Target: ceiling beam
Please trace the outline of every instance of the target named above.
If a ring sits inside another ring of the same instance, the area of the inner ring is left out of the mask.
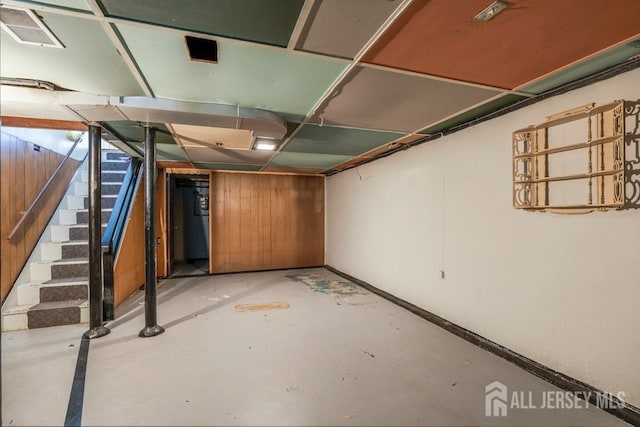
[[[77,121],[56,120],[7,116],[1,116],[0,119],[1,126],[12,127],[32,128],[43,129],[68,130],[82,131],[86,131],[87,127],[83,122]]]
[[[413,0],[403,0],[402,2],[377,30],[354,57],[349,66],[345,68],[313,106],[307,114],[304,119],[289,136],[274,152],[265,166],[266,168],[274,158],[278,155],[303,127],[316,113],[332,97],[334,90],[340,86],[343,81],[347,81],[347,78],[366,54],[373,46],[410,5]]]
[[[294,50],[309,18],[310,14],[313,9],[316,0],[305,0],[302,8],[297,20],[294,28],[290,37],[287,48],[289,50]]]

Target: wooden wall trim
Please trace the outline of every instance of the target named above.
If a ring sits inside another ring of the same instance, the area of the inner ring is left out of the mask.
[[[87,127],[84,123],[76,121],[70,121],[56,120],[6,116],[1,116],[0,121],[1,119],[2,126],[47,129],[66,130],[87,131]]]

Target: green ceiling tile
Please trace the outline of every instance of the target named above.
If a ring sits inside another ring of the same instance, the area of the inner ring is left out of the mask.
[[[63,9],[73,9],[87,11],[92,11],[86,0],[42,0],[40,1],[29,1],[28,3],[40,4],[44,4]]]
[[[156,160],[160,162],[164,161],[175,162],[188,162],[190,161],[183,149],[179,145],[173,144],[162,144],[158,143],[156,146]],[[140,142],[133,142],[129,144],[138,149],[142,153],[144,149],[144,144]],[[128,150],[122,150],[129,154],[133,151],[130,149]],[[115,144],[120,148],[123,144]],[[141,157],[138,154],[137,157]]]
[[[402,133],[388,132],[382,132],[338,127],[310,125],[305,125],[285,147],[283,151],[288,152],[343,155],[350,156],[356,156],[366,152],[404,136]]]
[[[442,122],[426,128],[419,132],[422,134],[433,134],[441,132],[450,128],[494,112],[502,108],[515,103],[526,98],[526,97],[510,94],[508,94],[501,97],[475,108],[451,118]]]
[[[282,152],[277,154],[275,158],[268,164],[271,166],[279,166],[305,168],[316,168],[327,169],[353,158],[351,156],[320,154],[310,154],[298,153]]]
[[[190,161],[183,149],[179,146],[175,144],[169,144],[157,143],[156,146],[156,156],[158,161]]]
[[[4,31],[0,31],[0,73],[2,77],[21,78],[49,81],[64,88],[96,94],[107,95],[143,95],[142,91],[99,23],[96,21],[49,13],[39,12],[43,16],[44,21],[66,48],[62,49],[19,44]]]
[[[629,43],[619,46],[585,61],[553,74],[549,77],[518,89],[518,91],[535,94],[539,94],[573,81],[605,69],[622,62],[633,56],[640,54],[640,45],[635,46],[640,40],[638,39]]]
[[[106,126],[111,128],[128,141],[133,141],[140,142],[145,140],[145,134],[144,127],[135,122],[129,121],[115,121],[105,123]],[[168,133],[169,131],[163,123],[151,123],[152,126],[158,129],[156,133],[156,142],[162,144],[176,144],[176,143],[172,136]]]
[[[120,150],[132,157],[142,157],[140,153],[132,148],[128,145],[118,140],[109,140],[108,142],[113,145]]]
[[[205,0],[135,0],[101,0],[108,14],[112,16],[204,33],[286,47],[305,0],[219,0],[215,1]]]
[[[120,31],[157,97],[200,102],[213,102],[259,108],[288,115],[305,115],[346,66],[345,62],[304,55],[282,49],[243,44],[220,40],[218,44],[219,54],[219,64],[214,64],[189,61],[183,36],[176,33],[126,25],[118,25]]]
[[[175,144],[170,144],[156,143],[156,161],[183,161],[188,162],[189,160],[184,151],[181,147]],[[130,143],[135,147],[140,150],[144,149],[143,143]]]
[[[251,171],[257,171],[261,170],[263,166],[251,165],[235,165],[231,164],[211,163],[194,163],[195,167],[200,169],[223,170],[228,170]]]

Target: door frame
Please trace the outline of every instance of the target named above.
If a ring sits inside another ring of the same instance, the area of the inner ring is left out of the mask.
[[[214,182],[214,172],[210,170],[179,168],[167,168],[164,172],[166,176],[165,196],[164,215],[167,220],[165,235],[167,246],[165,253],[165,257],[167,277],[171,275],[171,258],[173,239],[172,219],[170,216],[172,198],[170,194],[171,190],[170,180],[173,175],[175,180],[175,175],[197,175],[209,177],[209,214],[208,218],[209,230],[209,275],[214,274],[214,260],[213,253],[214,249],[213,240],[213,221],[212,217],[213,213],[213,199],[212,194]]]

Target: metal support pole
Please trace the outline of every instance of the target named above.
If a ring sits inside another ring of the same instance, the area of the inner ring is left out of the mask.
[[[90,329],[83,334],[83,338],[94,339],[108,334],[110,330],[103,325],[103,312],[102,251],[101,240],[102,236],[101,215],[101,127],[96,125],[89,125],[89,180],[88,203],[89,216],[88,221],[89,247],[89,323]]]
[[[146,275],[145,288],[145,327],[139,333],[139,337],[150,337],[158,335],[164,332],[164,328],[157,324],[157,312],[156,289],[157,280],[156,271],[156,243],[155,220],[155,195],[156,173],[156,154],[155,137],[156,129],[147,126],[145,129],[144,164],[145,228],[145,271]]]

